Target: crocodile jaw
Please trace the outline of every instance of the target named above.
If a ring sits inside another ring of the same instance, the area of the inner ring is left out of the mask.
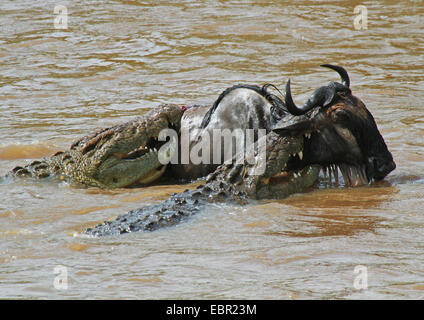
[[[298,170],[290,170],[287,165],[290,162],[302,160],[304,143],[303,137],[283,137],[273,133],[269,133],[267,139],[266,170],[264,174],[256,176],[249,176],[242,181],[243,188],[249,197],[259,199],[271,198],[278,199],[284,198],[294,193],[301,192],[304,188],[312,186],[317,181],[320,168],[319,166],[308,166]],[[260,153],[255,156],[255,163],[254,167],[261,164],[266,159],[261,159]]]
[[[150,184],[159,179],[165,171],[167,166],[161,162],[161,154],[162,150],[157,151],[156,147],[150,148],[143,146],[125,155],[121,155],[113,154],[97,168],[99,173],[96,178],[98,182],[97,185],[104,188],[118,188]],[[170,145],[165,151],[170,155],[177,150],[177,145],[175,143]]]
[[[300,192],[306,188],[310,187],[317,181],[320,170],[320,166],[308,166],[298,171],[285,171],[275,175],[270,178],[266,178],[262,179],[261,183],[256,192],[256,198],[260,199],[269,198],[275,198],[280,199],[285,198],[292,194]]]
[[[69,174],[73,179],[81,183],[106,189],[127,187],[142,184],[149,184],[160,178],[166,169],[159,150],[166,143],[158,138],[163,129],[178,129],[183,111],[179,105],[162,105],[159,107],[151,110],[142,117],[128,122],[124,124],[102,130],[92,135],[84,137],[74,142],[70,151],[79,154],[79,163],[69,170]],[[167,157],[178,147],[171,143],[171,149],[165,149]]]
[[[164,165],[163,166],[156,169],[157,170],[152,170],[144,176],[138,180],[137,184],[146,185],[144,184],[149,184],[157,180],[162,176],[168,166]]]

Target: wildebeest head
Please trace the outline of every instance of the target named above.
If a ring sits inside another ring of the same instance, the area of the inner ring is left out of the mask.
[[[287,83],[285,104],[288,111],[295,116],[295,123],[274,129],[277,133],[293,135],[304,135],[304,142],[303,155],[292,158],[289,164],[289,168],[298,169],[313,164],[318,164],[336,176],[339,168],[344,178],[345,184],[355,186],[369,183],[374,180],[381,180],[396,167],[392,157],[383,138],[378,130],[375,120],[362,101],[353,95],[349,87],[350,81],[346,70],[339,66],[327,65],[321,65],[338,72],[341,77],[341,83],[333,82],[326,86],[317,89],[302,107],[297,107],[293,101],[290,88],[290,79]]]

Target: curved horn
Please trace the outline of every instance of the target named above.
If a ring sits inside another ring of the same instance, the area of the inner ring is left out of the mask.
[[[342,84],[348,88],[350,87],[350,80],[347,71],[342,67],[329,64],[324,64],[319,66],[329,68],[335,71],[340,75],[342,82]]]
[[[314,92],[301,108],[297,107],[294,102],[292,98],[290,86],[290,81],[289,79],[286,85],[286,90],[285,103],[288,111],[293,115],[297,116],[302,115],[306,113],[312,109],[318,106],[322,106],[328,103],[328,101],[332,99],[332,94],[331,90],[328,86],[322,87],[314,91]]]
[[[285,102],[287,109],[291,114],[296,116],[305,114],[310,110],[318,106],[325,106],[329,105],[334,98],[336,92],[344,89],[336,86],[330,84],[330,85],[318,88],[310,97],[302,107],[297,107],[294,102],[291,94],[290,83],[289,79],[286,85],[286,93]],[[320,66],[335,70],[339,74],[341,78],[342,84],[345,88],[349,88],[350,84],[350,80],[347,71],[342,67],[329,64],[324,64]]]
[[[285,102],[287,108],[289,112],[293,115],[301,115],[305,114],[308,110],[304,110],[303,108],[298,108],[295,104],[292,98],[290,86],[290,79],[289,79],[286,85],[286,89]]]

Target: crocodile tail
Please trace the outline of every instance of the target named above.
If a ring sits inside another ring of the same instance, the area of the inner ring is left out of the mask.
[[[200,191],[194,190],[187,190],[180,194],[174,194],[167,200],[159,204],[151,205],[138,209],[133,210],[120,216],[113,221],[107,221],[92,228],[89,228],[84,231],[84,234],[96,237],[110,236],[114,236],[126,233],[141,231],[153,231],[165,227],[176,225],[189,217],[201,211],[203,207],[206,203],[203,198]]]
[[[217,170],[209,175],[206,180],[206,184],[198,186],[195,190],[186,190],[182,193],[178,194],[174,194],[168,199],[161,203],[144,207],[130,211],[125,214],[120,216],[113,221],[107,221],[92,228],[87,229],[83,232],[87,235],[96,237],[109,236],[116,236],[121,234],[139,231],[153,231],[165,227],[173,226],[185,220],[189,217],[202,211],[206,205],[211,202],[229,202],[242,205],[247,203],[246,192],[240,187],[242,176],[243,166],[238,164],[231,163],[221,165]]]

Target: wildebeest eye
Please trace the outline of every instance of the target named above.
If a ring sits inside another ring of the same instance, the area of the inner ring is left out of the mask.
[[[346,110],[342,109],[336,109],[331,113],[331,117],[334,122],[345,122],[349,121],[350,115]]]

